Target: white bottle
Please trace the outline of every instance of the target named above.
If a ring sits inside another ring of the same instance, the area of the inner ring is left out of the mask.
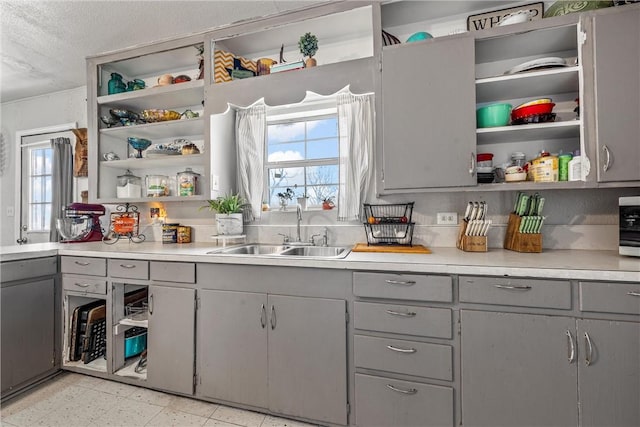
[[[576,155],[570,160],[568,164],[568,181],[578,181],[582,179],[582,160],[580,155]]]

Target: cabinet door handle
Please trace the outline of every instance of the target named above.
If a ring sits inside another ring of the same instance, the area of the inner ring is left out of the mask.
[[[569,364],[573,363],[575,360],[575,354],[576,356],[575,348],[575,344],[572,336],[570,330],[567,330],[566,333],[568,341],[568,351],[569,355],[568,356],[568,360]]]
[[[396,392],[402,393],[404,394],[408,394],[412,395],[417,393],[419,391],[418,390],[414,388],[408,389],[402,389],[394,386],[390,384],[387,384],[386,387]]]
[[[632,296],[640,297],[640,292],[637,292],[631,291],[627,293],[627,295]]]
[[[74,283],[76,287],[77,286],[83,288],[87,288],[91,285],[90,284],[82,283]]]
[[[532,289],[532,287],[528,285],[523,285],[525,286],[519,285],[507,285],[495,284],[494,287],[501,289],[515,290],[520,291],[527,291]]]
[[[261,327],[264,329],[266,325],[266,309],[264,304],[262,304],[261,307],[261,315],[260,317]]]
[[[603,167],[603,171],[606,172],[610,168],[611,164],[611,160],[610,151],[606,145],[605,146],[604,144],[602,149],[606,155],[606,159],[604,164]]]
[[[396,347],[391,345],[387,345],[387,348],[393,351],[403,353],[415,353],[418,351],[414,348],[410,348],[408,349]]]
[[[128,264],[120,264],[120,267],[129,269],[136,268],[136,265]]]
[[[275,308],[273,304],[271,307],[271,317],[270,322],[272,331],[276,326],[276,317]]]
[[[416,282],[412,280],[405,281],[401,281],[397,280],[388,279],[384,281],[388,284],[398,285],[411,286],[415,284],[416,284]]]
[[[475,174],[476,168],[475,161],[476,163],[476,157],[474,152],[471,152],[469,174],[473,176]]]
[[[387,313],[394,316],[407,317],[412,317],[416,316],[417,313],[415,312],[400,312],[392,310],[386,310],[386,314]]]
[[[148,298],[148,307],[149,315],[152,315],[153,313],[153,294],[150,294]]]
[[[586,332],[584,333],[585,339],[585,351],[586,349],[585,364],[586,366],[590,366],[592,364],[593,360],[593,347],[591,339],[588,333]]]
[[[74,261],[74,263],[80,266],[86,266],[91,265],[89,264],[91,263],[87,262]]]

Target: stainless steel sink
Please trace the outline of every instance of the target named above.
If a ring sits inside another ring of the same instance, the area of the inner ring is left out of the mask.
[[[245,244],[243,245],[233,246],[215,250],[206,253],[211,254],[244,255],[249,256],[280,256],[306,258],[333,259],[341,259],[346,257],[352,250],[348,247],[333,247],[311,246],[293,246],[281,245],[259,244]]]
[[[334,247],[312,246],[299,246],[295,247],[291,247],[281,252],[282,256],[308,257],[321,258],[338,258],[338,259],[346,257],[350,252],[350,248],[344,247]]]

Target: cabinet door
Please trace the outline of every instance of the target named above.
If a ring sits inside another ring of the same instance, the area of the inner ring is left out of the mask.
[[[269,373],[269,409],[275,412],[343,425],[347,423],[347,408],[346,306],[346,302],[342,300],[278,296],[270,295],[268,299],[269,323],[268,369]]]
[[[640,323],[593,320],[577,320],[578,339],[580,350],[580,358],[578,366],[579,393],[580,399],[580,426],[640,426]],[[589,359],[590,365],[586,364]]]
[[[265,294],[238,292],[203,290],[200,294],[200,308],[198,312],[197,335],[198,350],[197,354],[199,383],[197,389],[197,394],[206,397],[266,408],[268,404],[267,359],[267,317],[266,313],[267,299]]]
[[[159,286],[149,286],[149,309],[147,371],[147,383],[152,387],[188,394],[193,394],[195,327],[195,290],[191,289]]]
[[[0,294],[1,308],[1,388],[3,394],[18,385],[45,373],[55,367],[54,349],[55,331],[54,298],[55,284],[54,279],[50,278],[12,286],[2,287]]]
[[[572,333],[574,339],[575,321],[569,318],[533,315],[481,312],[462,310],[461,315],[461,333],[462,423],[466,426],[577,426],[577,370],[575,366],[575,357],[569,362],[571,345],[566,332]]]
[[[383,142],[383,169],[384,189],[389,190],[476,185],[476,177],[469,170],[474,162],[476,141],[475,110],[474,42],[471,35],[440,40],[432,40],[401,45],[383,50],[382,93],[383,112],[381,121]]]
[[[595,100],[598,176],[599,182],[640,180],[640,143],[640,123],[637,118],[640,107],[640,62],[637,57],[640,50],[640,9],[635,8],[621,13],[601,15],[594,17],[594,40]]]

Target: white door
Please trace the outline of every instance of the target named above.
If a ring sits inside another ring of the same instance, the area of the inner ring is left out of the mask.
[[[15,202],[19,209],[16,225],[16,240],[18,244],[48,242],[49,238],[51,214],[52,190],[51,180],[53,153],[50,142],[51,138],[64,137],[70,138],[74,147],[75,136],[69,129],[75,128],[75,123],[46,128],[31,130],[17,133],[21,148],[19,153],[17,187]]]

